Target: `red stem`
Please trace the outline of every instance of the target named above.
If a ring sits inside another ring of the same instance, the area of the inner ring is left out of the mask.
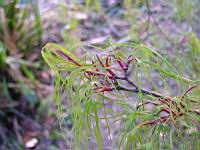
[[[77,65],[77,66],[81,66],[81,64],[76,61],[69,56],[62,52],[63,51],[56,50],[57,54],[59,55],[66,60],[67,60]]]
[[[128,69],[128,65],[123,63],[121,59],[119,58],[118,57],[117,61],[120,66],[122,69],[122,70],[126,71]]]
[[[100,63],[103,68],[104,66],[104,65],[100,59],[98,55],[96,55],[98,60]]]

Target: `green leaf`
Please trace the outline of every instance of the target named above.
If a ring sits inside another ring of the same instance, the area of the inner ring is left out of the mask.
[[[83,65],[83,66],[87,64],[85,64],[76,56],[70,51],[66,49],[62,46],[57,44],[52,43],[48,43],[43,47],[42,51],[42,55],[45,60],[52,70],[56,72],[58,70],[74,70],[74,69],[79,67]],[[78,66],[74,63],[65,57],[66,56],[59,55],[58,51],[61,52],[68,57],[70,57],[74,61],[80,64],[80,66]]]
[[[0,69],[1,69],[5,67],[6,55],[6,49],[3,43],[0,41]]]
[[[200,66],[199,68],[200,64],[200,42],[198,38],[194,33],[190,33],[190,41],[189,46],[191,50],[189,54],[189,57],[192,64],[192,66],[195,72],[197,77],[199,77],[200,75]]]

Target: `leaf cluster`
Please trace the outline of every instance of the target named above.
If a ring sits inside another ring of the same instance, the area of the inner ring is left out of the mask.
[[[87,52],[84,57],[80,58],[76,56],[70,51],[59,45],[53,43],[49,43],[42,49],[42,56],[55,74],[54,98],[58,109],[58,114],[62,124],[63,132],[66,125],[65,119],[66,114],[70,116],[72,123],[72,128],[64,136],[71,145],[71,149],[79,149],[84,146],[84,149],[93,148],[98,144],[98,149],[103,149],[107,144],[104,142],[107,140],[112,149],[143,149],[156,147],[159,148],[195,148],[199,147],[199,110],[200,106],[199,99],[199,81],[193,81],[182,76],[178,72],[169,61],[153,49],[141,44],[127,43],[112,43],[104,50],[96,48],[96,55],[91,55]],[[69,137],[69,132],[75,135]],[[125,68],[127,62],[129,65]],[[190,86],[194,85],[194,89]],[[129,61],[131,57],[134,58]]]

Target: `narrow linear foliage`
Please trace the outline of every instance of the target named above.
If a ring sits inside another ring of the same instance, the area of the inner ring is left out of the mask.
[[[93,56],[87,52],[81,59],[72,53],[72,52],[57,44],[49,43],[42,49],[42,56],[55,74],[54,98],[58,109],[58,113],[62,123],[66,116],[70,116],[72,122],[72,126],[71,130],[64,134],[72,149],[80,149],[82,146],[85,149],[103,149],[108,146],[113,149],[145,149],[149,148],[166,149],[173,149],[177,148],[186,149],[199,149],[199,144],[200,136],[199,132],[200,128],[200,90],[200,81],[193,81],[182,76],[178,72],[168,61],[153,49],[141,44],[125,43],[120,43],[112,44],[104,50],[90,46],[94,48]],[[60,125],[64,129],[68,124],[64,120],[64,125]],[[78,47],[84,50],[86,48]]]

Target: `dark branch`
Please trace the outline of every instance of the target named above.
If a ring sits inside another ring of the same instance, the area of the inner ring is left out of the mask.
[[[166,97],[159,93],[152,91],[151,91],[144,89],[140,89],[137,87],[134,89],[130,89],[120,86],[116,87],[117,90],[121,90],[126,91],[138,93],[140,92],[147,95],[153,96],[158,98],[162,98],[165,99]]]

